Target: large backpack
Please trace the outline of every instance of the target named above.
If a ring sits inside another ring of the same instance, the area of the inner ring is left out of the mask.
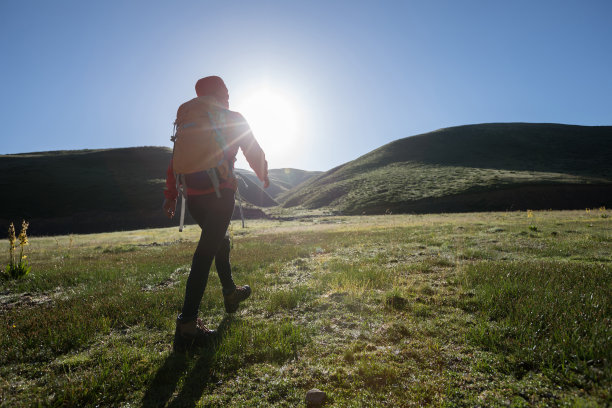
[[[179,231],[183,231],[187,185],[197,188],[197,183],[204,178],[209,181],[216,193],[217,197],[221,197],[219,188],[220,180],[235,180],[233,173],[233,161],[227,157],[227,141],[223,130],[227,128],[227,115],[229,111],[218,106],[214,98],[209,96],[195,98],[183,104],[179,107],[174,125],[174,133],[171,139],[174,143],[173,156],[173,168],[176,175],[177,187],[182,196],[180,223]]]
[[[226,180],[233,178],[232,163],[226,155],[227,141],[224,132],[228,110],[222,108],[217,105],[213,97],[206,96],[195,98],[181,105],[178,110],[175,125],[173,160],[173,167],[175,172],[183,185],[188,184],[183,182],[190,178],[195,179],[198,174],[207,173],[219,198],[219,180]]]

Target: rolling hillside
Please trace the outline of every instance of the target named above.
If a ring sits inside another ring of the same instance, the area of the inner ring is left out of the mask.
[[[19,222],[21,218],[31,221],[31,231],[34,235],[59,233],[110,231],[136,228],[142,225],[170,226],[176,224],[159,217],[163,196],[161,192],[164,185],[165,173],[171,152],[168,148],[140,147],[142,148],[43,152],[0,156],[0,185],[8,197],[0,203],[0,215],[2,227],[10,221]]]
[[[345,213],[434,212],[552,208],[558,209],[591,207],[612,204],[612,126],[593,127],[553,124],[498,123],[461,126],[443,129],[394,141],[363,156],[311,179],[302,185],[276,198],[285,207],[302,206],[308,208],[332,207]]]
[[[246,204],[246,217],[259,217],[264,215],[259,207],[270,207],[282,203],[284,207],[327,208],[349,214],[397,212],[443,212],[533,209],[564,209],[612,206],[612,127],[591,127],[551,124],[508,123],[471,125],[450,128],[397,140],[325,173],[288,169],[270,169],[271,187],[265,191],[253,173],[246,170],[236,170],[242,177],[241,192]],[[42,152],[0,156],[0,183],[4,199],[0,201],[0,227],[5,229],[10,221],[19,223],[22,218],[31,221],[31,233],[35,235],[97,232],[177,225],[178,221],[165,219],[160,210],[166,170],[172,150],[161,147],[139,147],[119,149]]]
[[[4,198],[0,203],[0,226],[4,231],[10,222],[20,223],[23,218],[31,222],[30,231],[33,235],[99,232],[179,225],[177,220],[166,220],[161,211],[166,170],[171,156],[171,149],[163,147],[138,147],[134,148],[43,152],[6,155],[0,155],[0,185]],[[245,178],[247,184],[241,187],[242,198],[246,201],[246,216],[259,217],[263,214],[259,208],[278,204],[255,183]],[[294,186],[292,177],[276,179],[271,177],[271,188],[282,192]],[[241,173],[249,173],[243,170],[237,171]],[[295,180],[302,180],[296,175]]]

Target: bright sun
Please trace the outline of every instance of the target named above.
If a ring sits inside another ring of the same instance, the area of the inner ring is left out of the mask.
[[[267,154],[272,153],[278,154],[290,150],[296,140],[298,125],[296,112],[290,100],[285,97],[280,93],[267,89],[262,89],[253,93],[235,106],[236,110],[244,115],[251,127],[256,138],[265,150]]]

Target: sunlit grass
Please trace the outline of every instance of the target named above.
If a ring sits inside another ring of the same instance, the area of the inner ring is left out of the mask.
[[[225,315],[219,281],[213,269],[199,313],[207,325],[220,331],[214,347],[181,356],[170,352],[174,323],[182,302],[190,259],[200,232],[194,229],[181,236],[174,229],[30,239],[30,257],[34,271],[23,280],[3,282],[0,297],[0,389],[7,406],[58,405],[71,406],[118,405],[300,406],[308,388],[317,387],[327,392],[330,406],[495,406],[510,401],[515,405],[601,405],[610,400],[610,321],[612,230],[607,210],[592,211],[515,213],[360,217],[328,217],[283,223],[257,221],[245,229],[234,228],[233,269],[236,283],[252,285],[253,295],[233,318]],[[528,230],[535,219],[539,231]]]
[[[269,313],[274,313],[278,311],[288,310],[296,308],[299,304],[304,302],[313,297],[312,290],[311,288],[304,286],[296,286],[292,288],[276,290],[270,293],[267,309]]]
[[[611,353],[610,342],[612,335],[612,266],[601,263],[577,264],[571,262],[530,261],[505,263],[495,262],[482,262],[466,267],[466,279],[469,286],[475,287],[477,296],[466,305],[486,317],[471,333],[472,338],[493,351],[507,354],[518,361],[512,368],[524,371],[526,367],[537,366],[569,375],[574,371],[596,373],[589,366],[604,366]],[[611,376],[609,371],[601,374]]]

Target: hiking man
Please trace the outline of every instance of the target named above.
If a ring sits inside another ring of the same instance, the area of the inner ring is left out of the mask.
[[[247,122],[241,114],[229,110],[229,93],[223,80],[217,76],[210,76],[198,80],[195,86],[197,97],[179,107],[177,114],[175,150],[167,171],[165,195],[163,210],[170,219],[174,216],[178,193],[175,173],[179,173],[178,143],[181,136],[183,144],[188,139],[186,135],[194,129],[213,127],[216,133],[211,134],[222,139],[222,164],[210,171],[200,171],[179,176],[179,184],[185,184],[187,193],[187,209],[202,229],[199,242],[193,256],[190,274],[187,280],[184,304],[177,320],[174,342],[174,349],[178,351],[205,345],[216,331],[208,329],[198,317],[198,311],[206,286],[213,259],[223,288],[224,304],[227,313],[235,313],[240,303],[250,296],[252,290],[248,285],[238,286],[233,281],[230,264],[230,241],[227,232],[234,209],[237,184],[233,169],[238,149],[242,150],[249,164],[266,189],[269,185],[267,162],[263,151],[255,139]],[[189,154],[198,147],[181,148]],[[195,133],[194,144],[203,139]],[[184,129],[185,138],[180,134]]]

